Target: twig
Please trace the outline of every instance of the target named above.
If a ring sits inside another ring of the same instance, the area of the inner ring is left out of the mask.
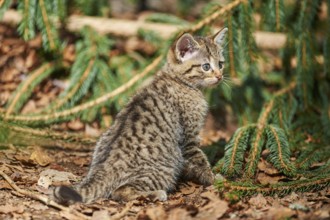
[[[0,169],[0,174],[8,183],[15,191],[23,195],[28,197],[39,201],[43,203],[48,206],[50,206],[69,213],[74,215],[78,218],[76,219],[90,219],[89,217],[77,211],[70,208],[71,207],[66,207],[59,204],[45,196],[42,195],[35,192],[24,190],[20,188],[14,183],[12,179],[1,170]]]
[[[133,206],[133,202],[128,202],[130,203],[127,203],[124,209],[120,212],[110,217],[110,220],[119,220],[123,218],[131,208]]]
[[[139,29],[143,29],[153,31],[166,40],[179,30],[183,28],[183,26],[171,24],[153,23],[139,20],[135,21],[120,19],[101,18],[77,15],[72,15],[68,18],[66,27],[70,32],[79,32],[83,27],[88,26],[92,28],[97,32],[101,34],[111,34],[117,36],[130,37],[138,35]],[[266,32],[258,31],[254,33],[257,46],[264,49],[279,49],[285,46],[286,40],[286,35],[282,33]],[[194,32],[206,24],[208,24],[220,16],[228,12],[245,0],[238,0],[227,5],[216,12],[217,13],[205,22],[204,19],[194,28],[189,30],[187,29],[184,31],[190,31]],[[14,10],[7,10],[4,14],[1,22],[17,25],[22,20],[22,15],[18,12]]]

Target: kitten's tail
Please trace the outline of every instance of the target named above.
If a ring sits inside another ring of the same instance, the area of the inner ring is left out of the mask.
[[[67,205],[72,204],[77,202],[81,202],[83,201],[82,197],[77,191],[70,187],[66,186],[59,186],[54,189],[54,195],[55,201],[61,204]]]
[[[104,179],[94,178],[96,177],[92,178],[85,178],[85,180],[79,184],[75,186],[71,187],[65,186],[60,186],[55,188],[53,193],[55,201],[56,201],[61,204],[68,205],[78,202],[89,203],[101,197],[105,196],[106,188],[107,186],[103,180]]]

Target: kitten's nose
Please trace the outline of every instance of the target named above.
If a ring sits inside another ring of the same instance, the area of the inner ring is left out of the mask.
[[[218,80],[222,80],[223,79],[223,75],[222,74],[218,74],[215,76]]]

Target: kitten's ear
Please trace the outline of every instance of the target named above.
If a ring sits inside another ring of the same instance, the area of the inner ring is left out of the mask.
[[[222,46],[224,42],[225,36],[226,38],[226,34],[228,30],[228,29],[229,28],[225,27],[214,35],[213,38],[214,43],[220,46]]]
[[[194,39],[193,36],[187,33],[184,33],[177,41],[175,47],[175,54],[178,59],[178,60],[182,61],[182,62],[191,58],[196,54],[200,46]]]

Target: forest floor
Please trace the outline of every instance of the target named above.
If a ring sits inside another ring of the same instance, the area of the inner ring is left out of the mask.
[[[97,219],[128,219],[151,220],[212,219],[330,219],[330,187],[316,192],[297,193],[293,192],[283,197],[274,196],[266,196],[259,194],[241,199],[233,203],[224,196],[219,194],[214,186],[206,188],[192,183],[181,183],[175,192],[169,195],[168,201],[162,202],[152,202],[142,198],[128,203],[122,204],[109,200],[99,200],[92,204],[75,204],[68,209],[54,208],[41,202],[41,198],[51,198],[52,188],[57,185],[66,184],[73,184],[80,181],[86,175],[91,158],[92,150],[75,150],[57,147],[44,147],[26,144],[26,148],[9,144],[6,149],[0,149],[0,171],[6,175],[21,189],[32,193],[27,196],[13,188],[8,181],[0,176],[0,219],[83,219],[82,213],[86,218]],[[18,37],[16,30],[0,24],[1,43],[0,48],[0,110],[4,107],[11,95],[26,75],[39,66],[40,62],[37,51],[42,46],[40,37],[26,43]],[[46,106],[57,97],[61,90],[58,86],[60,82],[53,79],[49,79],[42,83],[34,91],[34,95],[22,108],[21,113],[27,113],[36,112]],[[52,128],[61,131],[80,132],[97,137],[101,133],[98,125],[94,123],[90,124],[85,124],[78,120],[60,124]],[[228,132],[213,130],[209,127],[204,135],[205,144],[215,142],[221,138],[228,140],[234,128]],[[72,52],[72,45],[68,44],[65,50],[64,60],[71,63],[74,59],[74,52]],[[272,176],[260,175],[268,172],[259,172],[258,181],[278,181],[279,175]],[[258,168],[260,169],[266,162],[262,162]]]
[[[110,200],[102,199],[90,204],[77,204],[70,207],[70,211],[74,210],[94,219],[124,219],[157,220],[168,219],[172,220],[191,219],[305,219],[330,219],[329,213],[330,207],[330,187],[317,192],[301,193],[292,193],[283,197],[256,195],[244,198],[233,204],[222,198],[214,187],[204,187],[189,182],[180,184],[176,192],[169,195],[168,201],[162,202],[152,202],[142,198],[128,203],[122,204]],[[0,151],[1,171],[8,175],[19,188],[51,198],[52,186],[77,182],[86,174],[91,157],[91,151],[68,151],[60,148],[46,149],[35,146],[25,148],[17,148],[13,147]],[[40,201],[23,195],[12,188],[5,179],[0,179],[0,219],[82,219],[73,212],[71,213],[66,210],[59,210],[46,205]]]

